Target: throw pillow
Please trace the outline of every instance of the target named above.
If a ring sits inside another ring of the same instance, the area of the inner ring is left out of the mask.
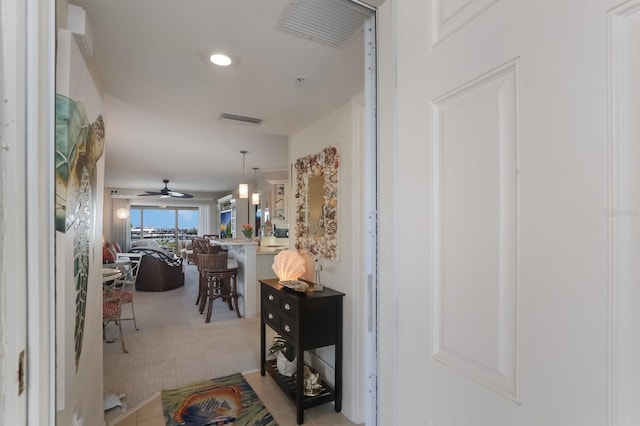
[[[114,252],[105,244],[105,246],[103,246],[103,263],[114,263],[116,258],[116,256]]]
[[[122,249],[121,248],[116,240],[115,240],[111,243],[113,247],[114,248],[116,253],[122,253]]]

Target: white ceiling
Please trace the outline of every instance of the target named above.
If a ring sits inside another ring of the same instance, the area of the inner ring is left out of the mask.
[[[72,2],[85,9],[93,33],[94,55],[90,60],[105,94],[105,119],[107,135],[105,185],[109,187],[160,190],[163,178],[170,178],[169,188],[179,191],[227,191],[237,185],[242,176],[242,149],[246,150],[246,180],[253,180],[253,167],[259,167],[259,177],[266,170],[288,170],[287,136],[294,134],[341,105],[363,89],[363,39],[361,31],[343,48],[335,48],[276,29],[279,17],[291,2],[286,0],[76,0]],[[238,59],[237,65],[224,69],[205,63],[202,54],[213,48],[221,48],[232,52]],[[261,126],[225,122],[216,119],[222,111],[264,119]],[[304,76],[304,83],[300,86],[295,79]],[[313,0],[320,2],[340,0]]]

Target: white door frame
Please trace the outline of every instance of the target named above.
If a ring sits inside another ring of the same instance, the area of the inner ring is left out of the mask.
[[[639,348],[638,325],[640,303],[637,298],[640,293],[637,259],[640,254],[640,247],[636,239],[640,213],[637,194],[640,187],[636,171],[640,156],[637,140],[639,128],[633,117],[638,111],[639,86],[634,81],[639,65],[630,53],[637,47],[637,39],[640,32],[640,0],[630,0],[609,11],[607,18],[608,33],[609,147],[609,207],[603,214],[607,217],[609,233],[609,319],[610,331],[609,391],[610,395],[609,426],[632,426],[640,422],[640,409],[636,401],[640,393],[640,367],[638,363]]]
[[[363,237],[363,258],[366,301],[363,313],[366,317],[365,348],[366,380],[366,389],[365,416],[367,425],[378,425],[377,409],[378,375],[378,237],[378,149],[377,104],[377,47],[376,12],[365,22],[364,30],[365,79],[364,96],[364,147],[363,151],[364,203],[363,210],[366,227]]]
[[[25,143],[25,180],[24,205],[27,211],[23,239],[25,250],[19,250],[28,261],[25,272],[27,300],[27,316],[17,320],[27,324],[27,403],[26,425],[55,425],[55,356],[54,337],[55,321],[53,286],[54,269],[53,194],[54,134],[55,58],[55,0],[2,0],[6,11],[21,6],[25,13],[16,13],[17,19],[2,17],[5,25],[11,21],[25,29],[21,33],[15,28],[2,28],[3,34],[9,36],[9,43],[15,43],[16,55],[24,60],[23,70],[24,80],[24,93],[17,93],[17,100],[23,102]],[[372,248],[365,255],[369,304],[366,312],[368,329],[366,358],[369,390],[367,401],[367,424],[377,424],[377,316],[378,294],[377,281],[377,207],[378,189],[377,172],[376,77],[375,69],[370,72],[365,94],[368,124],[365,134],[367,152],[365,186],[367,230],[365,239]],[[375,66],[375,24],[373,30],[373,63]],[[6,75],[2,78],[6,85],[16,83]],[[373,10],[375,19],[375,9],[357,0],[349,0]]]
[[[0,424],[26,424],[27,412],[27,396],[16,378],[19,374],[20,364],[25,364],[27,314],[26,309],[26,286],[14,283],[25,283],[27,272],[25,255],[26,251],[25,196],[25,141],[26,127],[24,121],[24,99],[26,95],[26,88],[24,74],[24,51],[21,47],[23,41],[20,35],[24,32],[25,20],[18,17],[24,16],[25,5],[15,0],[7,0],[2,2],[0,59],[2,80],[0,88],[2,103],[0,115],[0,214],[0,271],[0,346],[0,381],[3,397],[0,401]]]
[[[2,0],[3,40],[4,59],[2,81],[4,87],[3,112],[7,127],[3,129],[3,152],[11,162],[7,167],[5,199],[8,214],[5,225],[5,257],[15,269],[7,270],[4,283],[9,291],[5,293],[6,313],[4,325],[8,340],[18,345],[9,350],[2,387],[9,392],[0,413],[6,408],[8,424],[55,425],[54,397],[54,375],[55,371],[53,269],[54,262],[53,229],[54,99],[54,58],[55,0]],[[25,392],[18,397],[15,393],[14,378],[18,367],[13,352],[20,353],[24,348],[26,342],[24,368],[26,375]]]

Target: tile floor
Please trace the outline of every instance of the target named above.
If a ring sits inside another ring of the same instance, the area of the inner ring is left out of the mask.
[[[280,426],[297,426],[295,406],[284,394],[269,376],[261,377],[259,371],[255,371],[244,374],[247,381]],[[113,426],[165,426],[160,395],[148,403],[118,422]],[[335,412],[331,403],[305,410],[305,425],[341,426],[346,425],[356,425],[340,413]]]

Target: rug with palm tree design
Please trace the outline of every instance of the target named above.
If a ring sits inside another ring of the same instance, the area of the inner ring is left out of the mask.
[[[162,391],[161,396],[166,426],[196,426],[234,424],[238,425],[267,426],[277,426],[276,422],[244,378],[240,372],[232,375],[194,383],[181,387]]]

